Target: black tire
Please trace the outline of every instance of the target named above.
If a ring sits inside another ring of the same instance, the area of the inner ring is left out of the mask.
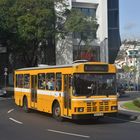
[[[61,110],[60,106],[58,102],[54,103],[53,107],[53,111],[52,114],[53,112],[53,117],[58,121],[63,121],[63,117],[61,117]]]
[[[29,113],[28,102],[27,98],[25,97],[24,96],[23,103],[23,108],[24,112]]]

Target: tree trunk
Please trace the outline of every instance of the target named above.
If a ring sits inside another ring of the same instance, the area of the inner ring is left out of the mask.
[[[55,65],[56,63],[55,50],[55,42],[54,37],[51,36],[51,37],[47,39],[48,43],[47,51],[46,55],[47,54],[46,58],[47,56],[47,64],[50,65]]]

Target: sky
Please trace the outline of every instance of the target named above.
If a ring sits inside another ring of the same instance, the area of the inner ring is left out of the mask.
[[[121,38],[124,39],[140,39],[140,0],[119,0],[120,6],[119,4],[120,10],[120,30]]]

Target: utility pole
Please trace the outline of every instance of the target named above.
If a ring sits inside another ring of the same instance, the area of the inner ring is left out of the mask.
[[[137,82],[137,91],[139,91],[140,89],[140,56],[139,54],[138,59],[137,72],[137,77],[138,75]]]
[[[8,72],[8,68],[5,67],[4,70],[4,94],[8,93],[7,92],[6,88],[7,86],[7,77],[8,73],[6,72]]]

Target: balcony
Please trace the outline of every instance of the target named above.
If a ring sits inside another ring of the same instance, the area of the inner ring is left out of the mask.
[[[72,0],[72,2],[85,3],[90,3],[99,4],[99,0],[85,0],[87,1],[83,0]]]
[[[77,5],[81,6],[79,5],[83,6],[81,5],[88,7],[97,7],[99,3],[99,0],[72,0],[72,5],[79,6]]]

